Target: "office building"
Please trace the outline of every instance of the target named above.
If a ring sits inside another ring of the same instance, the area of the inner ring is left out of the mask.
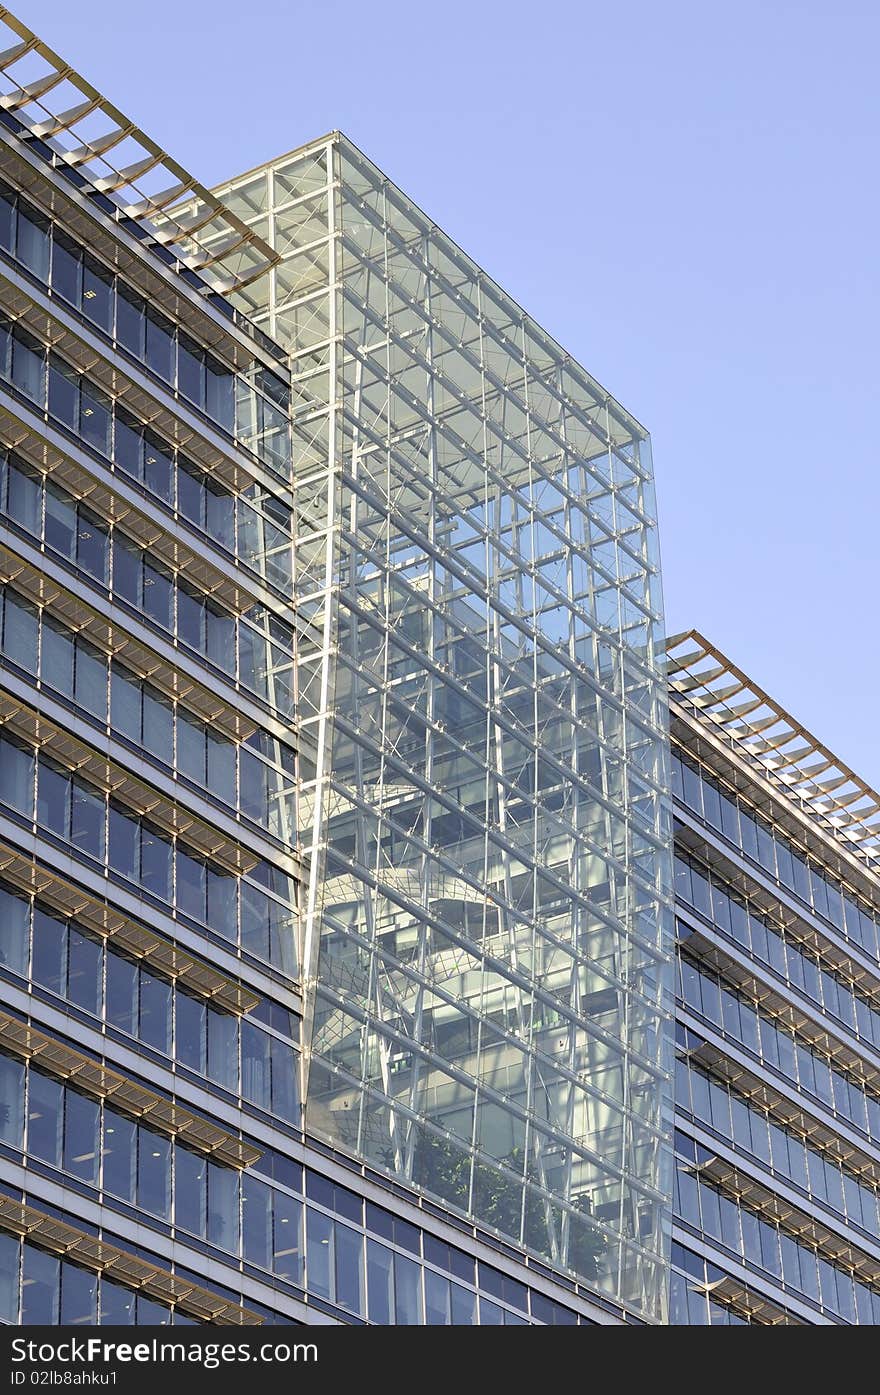
[[[670,1322],[678,1324],[874,1324],[880,1321],[880,959],[877,952],[880,923],[880,797],[703,636],[692,631],[669,642],[669,676],[675,827],[678,984],[676,1011],[675,1211],[671,1260]]]
[[[0,80],[0,406],[3,650],[0,684],[0,977],[0,1319],[12,1323],[592,1323],[665,1320],[671,1215],[672,859],[664,644],[649,443],[644,429],[339,134],[208,191],[4,9]]]

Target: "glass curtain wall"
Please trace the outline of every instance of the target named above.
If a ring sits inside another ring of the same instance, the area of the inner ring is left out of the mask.
[[[270,235],[281,256],[266,299],[241,303],[292,354],[299,626],[298,709],[305,776],[299,796],[303,846],[312,863],[304,900],[308,1128],[655,1318],[663,1315],[667,1218],[670,823],[661,599],[649,446],[645,431],[341,136],[297,152],[221,191],[238,214]]]

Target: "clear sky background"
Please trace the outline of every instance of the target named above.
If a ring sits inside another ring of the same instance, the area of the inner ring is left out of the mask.
[[[575,0],[383,0],[382,4],[280,0],[13,0],[12,9],[204,183],[214,183],[340,127],[648,427],[653,434],[669,631],[697,626],[866,779],[880,787],[878,382],[880,9],[876,0]]]

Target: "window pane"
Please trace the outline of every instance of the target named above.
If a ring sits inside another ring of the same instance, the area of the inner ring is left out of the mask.
[[[98,1178],[99,1110],[97,1103],[69,1087],[66,1092],[65,1111],[64,1169],[84,1181],[95,1184]]]
[[[108,1024],[131,1035],[137,1035],[138,968],[135,964],[116,953],[108,952],[106,958],[106,1012]]]
[[[55,1166],[59,1166],[61,1162],[63,1107],[63,1087],[57,1082],[33,1069],[29,1073],[28,1098],[28,1129],[27,1144],[29,1153]]]
[[[142,1040],[165,1054],[170,1054],[171,1044],[171,985],[142,969],[140,975],[140,1024],[139,1035]]]
[[[28,966],[29,902],[0,884],[0,965],[18,974],[26,975]]]
[[[104,861],[105,804],[104,797],[96,794],[74,779],[72,787],[71,841],[80,849],[100,862]]]
[[[52,620],[48,615],[44,615],[41,639],[41,657],[40,672],[42,680],[50,687],[68,697],[73,695],[74,649],[74,639],[72,633],[65,627]]]
[[[208,1060],[208,1074],[213,1081],[231,1090],[238,1091],[238,1021],[234,1016],[209,1008],[207,1016]]]
[[[173,382],[173,326],[156,314],[148,312],[146,322],[146,354],[148,367],[166,382]]]
[[[143,609],[156,623],[166,630],[171,630],[173,622],[173,585],[171,575],[165,570],[144,561],[144,580]]]
[[[78,511],[77,560],[79,566],[100,582],[102,586],[107,584],[109,571],[109,543],[107,528],[97,517],[81,505]]]
[[[113,300],[112,275],[102,265],[86,254],[84,259],[82,305],[83,313],[97,326],[106,333],[111,332],[113,315]]]
[[[52,354],[50,358],[48,378],[48,409],[50,416],[74,431],[78,428],[79,417],[79,377],[69,366]]]
[[[139,878],[139,861],[140,827],[138,820],[130,816],[119,807],[111,803],[109,811],[109,862],[111,867],[121,875],[133,881]]]
[[[0,798],[3,802],[22,813],[29,819],[33,816],[35,763],[33,753],[18,746],[4,738],[0,738]]]
[[[50,482],[46,488],[45,544],[70,560],[74,560],[77,525],[75,505],[67,494],[59,490]]]
[[[47,758],[41,758],[38,768],[37,822],[61,838],[67,838],[69,834],[70,796],[70,776],[49,764]]]
[[[24,1141],[25,1067],[23,1063],[5,1055],[0,1055],[0,1141],[16,1149],[22,1149]]]
[[[205,354],[195,343],[181,334],[178,343],[178,389],[182,395],[201,409],[205,409]]]
[[[20,201],[18,210],[17,249],[17,259],[41,281],[49,283],[49,220],[36,210]]]
[[[200,1073],[205,1071],[206,1045],[206,1005],[179,990],[175,995],[176,1023],[176,1057],[179,1062]]]
[[[246,1171],[242,1176],[243,1257],[247,1261],[269,1270],[271,1264],[272,1234],[272,1192],[269,1186]]]
[[[171,1171],[171,1144],[169,1140],[141,1126],[138,1130],[138,1204],[153,1213],[165,1219],[170,1219]]]
[[[23,1264],[22,1311],[21,1320],[23,1325],[57,1325],[59,1313],[60,1283],[60,1260],[26,1243],[24,1247]]]
[[[194,467],[188,468],[179,460],[177,479],[177,501],[178,509],[182,515],[201,529],[204,529],[205,515],[205,492],[201,474]]]
[[[335,1245],[336,1299],[337,1303],[355,1313],[364,1312],[363,1235],[337,1222],[335,1226]]]
[[[420,1268],[415,1262],[395,1254],[395,1281],[396,1325],[419,1325],[421,1321]]]
[[[206,1232],[207,1206],[207,1162],[205,1157],[178,1146],[175,1150],[175,1225],[203,1237]]]
[[[135,1294],[129,1290],[102,1277],[100,1285],[100,1319],[102,1325],[133,1325],[135,1321]]]
[[[52,273],[51,278],[53,290],[71,304],[78,307],[80,302],[82,269],[80,251],[76,244],[56,227],[53,231],[52,264]]]
[[[82,439],[101,455],[110,458],[110,449],[111,406],[109,399],[84,378],[80,384],[80,428]]]
[[[103,1151],[103,1186],[105,1190],[131,1203],[135,1200],[136,1187],[137,1127],[133,1122],[109,1108],[105,1108]]]
[[[208,1166],[208,1241],[236,1255],[239,1248],[239,1208],[238,1175],[233,1169],[221,1167],[209,1161]]]
[[[310,1208],[307,1208],[307,1287],[309,1292],[328,1299],[332,1299],[332,1257],[333,1223],[330,1218]]]
[[[172,705],[145,686],[143,692],[143,742],[146,750],[167,765],[172,765],[173,753],[174,722]]]
[[[67,925],[35,907],[33,922],[33,953],[32,970],[34,980],[51,991],[60,994],[64,993],[65,973],[65,955],[67,936]]]
[[[187,776],[200,785],[204,785],[206,774],[206,732],[203,724],[186,716],[179,706],[177,712],[177,760],[179,773]]]
[[[144,354],[145,321],[144,304],[139,297],[121,283],[117,281],[116,324],[116,338],[119,343],[138,359],[142,359]]]
[[[71,926],[68,939],[68,996],[73,1003],[96,1015],[100,1013],[101,977],[103,954],[103,946]]]
[[[19,1315],[19,1295],[20,1242],[17,1236],[0,1233],[0,1322],[11,1325],[17,1324]]]
[[[144,887],[153,894],[166,901],[171,901],[171,845],[160,833],[144,822],[141,832],[141,880]]]
[[[273,1270],[277,1276],[299,1286],[303,1284],[302,1243],[302,1202],[277,1190],[274,1194],[274,1237]]]
[[[10,460],[7,471],[7,507],[10,518],[35,537],[39,537],[41,532],[42,508],[42,493],[43,477],[33,468],[21,461]]]
[[[373,1240],[367,1238],[367,1259],[369,1318],[372,1323],[379,1325],[393,1325],[393,1252]]]
[[[77,702],[102,723],[106,722],[107,712],[107,662],[105,656],[95,649],[85,640],[77,638],[75,648],[75,696]]]
[[[171,503],[173,498],[173,463],[171,450],[158,438],[147,432],[145,436],[144,449],[144,481],[149,491],[166,502]]]
[[[206,877],[206,868],[204,863],[188,854],[178,844],[176,862],[176,904],[179,910],[201,922],[205,921],[207,900]]]

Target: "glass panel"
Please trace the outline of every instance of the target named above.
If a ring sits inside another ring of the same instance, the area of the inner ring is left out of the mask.
[[[143,1127],[138,1127],[138,1204],[164,1219],[170,1219],[171,1185],[171,1144],[169,1140]]]
[[[207,1221],[207,1162],[205,1157],[178,1146],[175,1150],[175,1224],[196,1235],[205,1236]]]
[[[98,1179],[99,1107],[95,1101],[69,1088],[66,1092],[65,1111],[64,1169],[87,1183],[96,1184]]]
[[[100,1011],[101,987],[101,975],[104,949],[100,943],[71,926],[68,939],[68,996],[71,1001],[87,1011],[97,1015]]]
[[[27,1145],[29,1153],[55,1166],[60,1166],[61,1160],[63,1113],[63,1087],[57,1082],[33,1069],[29,1071],[28,1092],[28,1122]]]
[[[302,1252],[302,1203],[277,1190],[274,1194],[274,1238],[273,1269],[276,1275],[302,1287],[303,1279]]]
[[[135,1201],[137,1161],[137,1126],[130,1120],[105,1107],[103,1145],[103,1186],[105,1190],[131,1203]]]
[[[111,333],[113,321],[113,275],[98,262],[86,254],[84,258],[82,287],[82,311],[97,326],[107,334]]]
[[[164,1054],[170,1054],[171,1046],[171,987],[165,980],[155,977],[142,968],[140,975],[140,1038]]]
[[[308,1207],[307,1212],[307,1287],[310,1292],[328,1299],[332,1299],[332,1260],[333,1222],[326,1216]]]
[[[57,1325],[59,1316],[60,1280],[60,1260],[25,1243],[23,1259],[23,1277],[21,1321],[23,1325]]]
[[[26,976],[28,965],[29,902],[0,884],[0,965],[9,970]]]
[[[394,1325],[393,1269],[393,1252],[375,1241],[367,1238],[367,1261],[369,1320],[376,1325]]]
[[[42,282],[49,283],[49,238],[50,224],[48,219],[23,201],[19,201],[17,236],[17,259]]]
[[[0,1053],[0,1141],[18,1150],[23,1149],[24,1135],[25,1083],[25,1067],[23,1063]]]

